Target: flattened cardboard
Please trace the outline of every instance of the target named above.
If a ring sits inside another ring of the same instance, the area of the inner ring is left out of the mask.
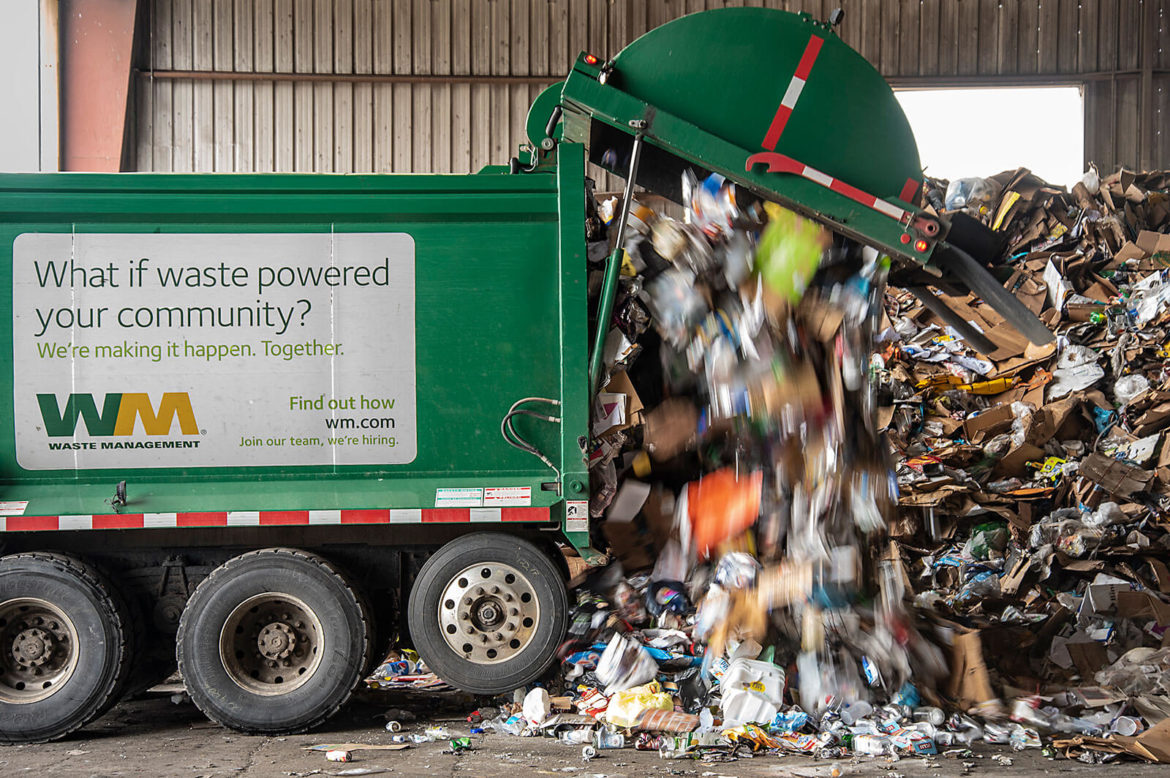
[[[1137,492],[1147,490],[1153,478],[1153,473],[1109,458],[1097,453],[1090,453],[1081,463],[1080,471],[1083,476],[1093,481],[1110,494],[1127,498]]]
[[[1170,719],[1165,719],[1136,737],[1128,737],[1116,735],[1106,738],[1082,736],[1054,740],[1053,745],[1060,750],[1088,750],[1131,755],[1150,762],[1163,764],[1170,763]]]

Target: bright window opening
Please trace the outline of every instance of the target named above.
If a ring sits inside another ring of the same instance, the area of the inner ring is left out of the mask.
[[[921,162],[927,175],[947,179],[993,175],[1002,171],[1025,167],[1050,183],[1070,187],[1083,176],[1083,100],[1079,87],[1042,87],[1038,88],[965,88],[901,90],[896,93],[916,137]]]

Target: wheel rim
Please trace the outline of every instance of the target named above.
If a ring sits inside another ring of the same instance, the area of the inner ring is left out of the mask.
[[[452,650],[466,659],[479,664],[495,664],[507,661],[523,651],[532,640],[540,617],[539,601],[531,583],[520,571],[508,565],[495,562],[487,562],[468,567],[453,577],[444,589],[438,603],[438,619],[442,636]]]
[[[287,694],[307,682],[318,669],[325,649],[323,628],[315,613],[300,599],[284,593],[264,593],[249,598],[235,608],[225,622],[220,634],[220,654],[223,665],[232,681],[247,691],[266,696]]]
[[[72,621],[61,609],[46,601],[35,598],[19,598],[0,603],[0,701],[13,704],[28,704],[48,698],[66,685],[76,669],[79,646],[76,629]]]

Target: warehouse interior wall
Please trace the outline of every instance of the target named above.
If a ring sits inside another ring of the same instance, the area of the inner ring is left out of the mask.
[[[684,13],[745,3],[732,0],[142,0],[128,132],[133,169],[172,171],[465,172],[506,162],[522,141],[527,108],[543,87],[556,81],[582,49],[607,58],[640,34]],[[825,17],[838,6],[847,12],[839,33],[897,87],[1078,84],[1084,88],[1084,158],[1102,169],[1170,167],[1170,137],[1161,129],[1170,112],[1169,0],[758,0],[749,3]],[[961,143],[980,143],[979,117],[939,116],[938,130]],[[1019,116],[1020,123],[1045,123],[1044,116]]]

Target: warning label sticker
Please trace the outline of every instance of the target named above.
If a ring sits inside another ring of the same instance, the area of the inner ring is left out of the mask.
[[[483,495],[483,506],[488,507],[518,507],[531,505],[531,487],[485,487]]]
[[[460,508],[467,507],[472,508],[483,507],[483,488],[437,488],[435,498],[435,508]]]
[[[589,522],[588,501],[584,500],[575,501],[571,500],[566,502],[566,523],[565,530],[568,532],[588,532],[589,528]]]

